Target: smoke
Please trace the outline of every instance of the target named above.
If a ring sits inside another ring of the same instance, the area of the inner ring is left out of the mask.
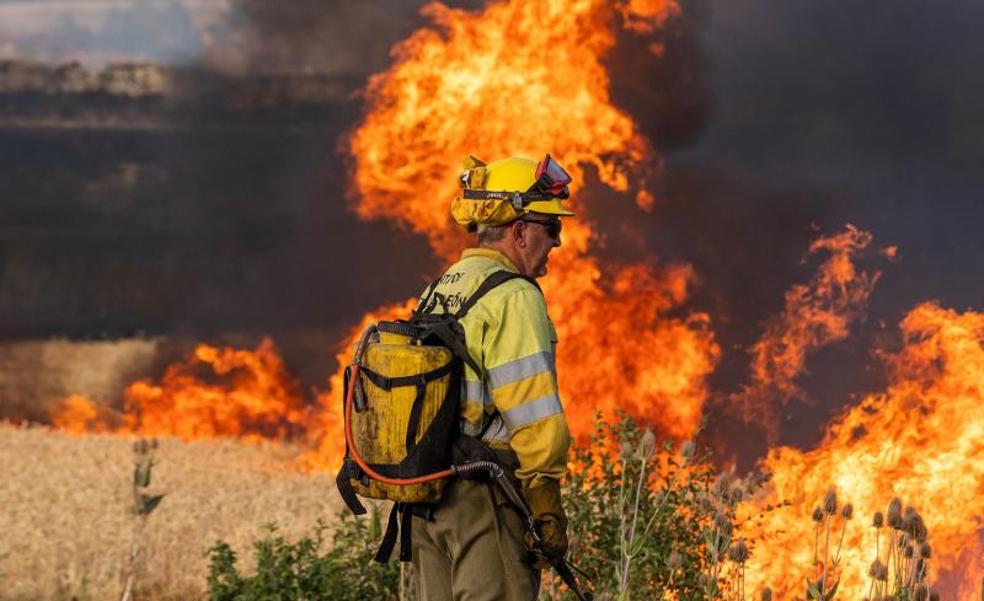
[[[387,67],[391,46],[425,23],[420,14],[424,1],[394,2],[383,0],[343,0],[327,3],[320,0],[293,0],[284,4],[265,0],[231,0],[228,18],[214,31],[215,41],[207,56],[207,62],[219,69],[243,72],[317,72],[362,79]],[[466,0],[447,3],[460,8],[475,8],[483,3],[479,0]]]
[[[0,58],[14,58],[56,63],[77,60],[92,66],[99,66],[111,61],[147,59],[162,62],[184,62],[196,57],[203,48],[201,33],[196,27],[187,8],[181,0],[145,0],[109,3],[79,0],[74,2],[50,3],[47,7],[31,2],[8,1],[0,4]]]
[[[113,399],[128,382],[144,375],[155,363],[161,343],[158,339],[87,342],[76,342],[64,340],[14,342],[0,346],[0,419],[16,418],[42,422],[47,420],[51,404],[72,394],[81,394],[101,399]]]
[[[423,241],[384,222],[360,222],[345,207],[346,168],[335,144],[363,110],[357,93],[371,74],[387,68],[390,48],[421,24],[420,3],[233,0],[223,18],[203,29],[183,6],[165,2],[143,12],[119,13],[101,31],[81,23],[63,25],[59,57],[99,37],[103,53],[132,52],[134,46],[189,49],[188,53],[148,51],[146,57],[199,56],[174,95],[127,99],[105,94],[40,97],[0,93],[0,115],[26,115],[41,125],[51,112],[76,118],[72,127],[0,127],[0,183],[7,194],[0,210],[0,339],[11,341],[61,335],[81,339],[157,336],[255,346],[263,334],[272,335],[305,386],[324,385],[341,332],[369,308],[414,293],[440,266]],[[850,391],[876,388],[865,350],[882,331],[879,321],[893,323],[918,301],[937,297],[950,306],[971,306],[984,297],[984,278],[974,258],[982,251],[976,224],[984,221],[976,157],[984,156],[982,122],[975,112],[984,102],[984,87],[977,76],[982,42],[972,27],[984,9],[969,0],[947,0],[930,8],[913,0],[859,4],[841,12],[809,2],[690,0],[665,30],[651,34],[623,32],[609,61],[613,96],[667,158],[652,213],[641,215],[628,200],[611,198],[586,184],[610,260],[689,261],[702,281],[687,310],[707,310],[725,353],[711,387],[731,391],[747,374],[747,352],[767,318],[781,309],[784,289],[809,277],[811,266],[800,261],[817,228],[830,233],[850,222],[901,248],[901,263],[887,268],[871,299],[871,318],[850,341],[813,359],[807,390],[827,404],[808,412],[810,423],[788,425],[789,436],[810,436]],[[332,91],[313,98],[304,91],[316,85]],[[153,117],[138,128],[133,115]]]

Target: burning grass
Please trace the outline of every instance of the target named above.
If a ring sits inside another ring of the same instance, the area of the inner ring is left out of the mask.
[[[133,460],[130,437],[93,435],[80,438],[43,428],[23,428],[0,423],[0,533],[0,600],[109,599],[119,597],[130,544]],[[189,443],[163,438],[156,455],[153,490],[167,495],[149,519],[141,541],[142,598],[198,598],[204,594],[208,565],[207,548],[220,537],[245,557],[252,541],[265,534],[264,525],[275,520],[284,536],[293,539],[307,533],[319,518],[330,520],[340,507],[332,478],[326,474],[307,474],[296,471],[296,448],[273,445],[246,445],[228,440]]]

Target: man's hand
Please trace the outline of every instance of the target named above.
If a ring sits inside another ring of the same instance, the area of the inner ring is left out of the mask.
[[[568,549],[567,528],[567,519],[561,501],[559,482],[550,480],[533,488],[523,488],[523,496],[542,534],[542,543],[537,547],[531,533],[526,534],[525,541],[528,549],[543,556],[538,558],[534,566],[540,569],[548,568],[551,561],[555,561],[564,557]]]

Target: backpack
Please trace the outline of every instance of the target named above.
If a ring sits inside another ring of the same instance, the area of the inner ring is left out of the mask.
[[[540,288],[533,278],[503,270],[491,273],[455,313],[449,312],[443,296],[434,291],[440,279],[433,282],[408,320],[382,321],[368,327],[357,345],[353,363],[346,368],[344,376],[343,410],[346,439],[345,459],[335,480],[343,501],[355,515],[367,512],[356,495],[395,502],[384,538],[375,559],[387,561],[395,543],[397,515],[402,523],[411,513],[433,508],[440,500],[452,477],[456,475],[452,455],[452,445],[463,436],[460,430],[460,399],[465,364],[478,374],[483,372],[467,351],[463,327],[459,322],[482,297],[496,287],[512,279],[523,278]],[[401,561],[409,561],[409,522],[402,528]],[[443,305],[444,313],[433,312]]]

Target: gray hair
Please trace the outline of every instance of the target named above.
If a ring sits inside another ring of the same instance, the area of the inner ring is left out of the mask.
[[[478,244],[487,244],[497,242],[503,239],[510,224],[495,226],[484,224],[479,224],[477,227]]]

